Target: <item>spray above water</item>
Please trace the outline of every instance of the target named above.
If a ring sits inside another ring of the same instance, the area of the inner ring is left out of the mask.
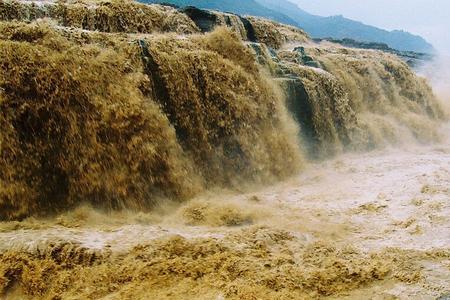
[[[314,46],[296,48],[292,51],[282,51],[280,55],[290,73],[300,77],[306,93],[302,100],[310,108],[311,116],[307,117],[310,131],[316,132],[312,135],[319,138],[316,142],[319,149],[324,149],[324,145],[335,145],[324,153],[334,153],[343,146],[348,149],[364,150],[376,148],[385,145],[416,141],[425,143],[439,140],[437,129],[442,120],[447,118],[441,103],[433,93],[425,79],[419,77],[404,63],[392,55],[376,51],[349,49],[328,45],[324,45],[320,47]],[[316,67],[298,67],[299,63],[313,65]]]
[[[422,65],[418,70],[418,73],[428,79],[433,89],[437,96],[441,99],[443,104],[449,113],[450,109],[450,56],[447,54],[437,54],[432,61]]]

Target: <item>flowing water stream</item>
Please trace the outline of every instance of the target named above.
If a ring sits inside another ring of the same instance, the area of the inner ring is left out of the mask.
[[[448,291],[450,274],[449,246],[450,242],[450,144],[447,140],[441,144],[426,146],[413,145],[364,153],[342,155],[335,159],[310,164],[301,174],[279,184],[243,194],[235,192],[213,192],[199,197],[177,208],[166,208],[165,212],[149,214],[118,213],[110,215],[94,212],[90,207],[82,207],[57,219],[44,222],[32,219],[1,224],[0,250],[24,250],[35,252],[41,247],[45,249],[49,243],[70,243],[80,248],[111,253],[131,253],[136,246],[149,244],[175,236],[190,240],[215,241],[226,244],[232,241],[235,248],[245,238],[265,241],[265,236],[275,232],[284,232],[292,236],[291,244],[284,247],[293,251],[315,242],[340,249],[350,247],[359,253],[382,253],[389,249],[387,267],[394,273],[401,270],[395,280],[390,277],[369,280],[369,284],[341,294],[336,298],[363,299],[434,299]],[[358,269],[362,267],[350,259],[345,267]],[[364,264],[371,264],[376,258],[364,257]],[[270,248],[269,255],[275,255],[279,250]],[[400,265],[396,265],[396,260],[406,260]],[[255,232],[263,232],[260,236],[254,237]],[[211,294],[206,294],[205,299],[211,299]],[[222,293],[217,292],[218,300]]]

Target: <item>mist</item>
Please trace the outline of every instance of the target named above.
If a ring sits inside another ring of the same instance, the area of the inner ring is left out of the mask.
[[[443,103],[447,110],[450,111],[450,55],[445,55],[441,54],[436,56],[431,62],[424,65],[418,70],[419,75],[426,77],[429,81],[432,87],[434,92]]]

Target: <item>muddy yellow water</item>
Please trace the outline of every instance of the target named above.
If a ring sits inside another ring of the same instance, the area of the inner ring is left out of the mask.
[[[0,283],[6,299],[224,299],[304,299],[327,297],[334,299],[434,299],[449,292],[450,260],[450,143],[431,146],[412,146],[402,149],[387,149],[366,154],[347,154],[335,159],[310,165],[302,174],[280,184],[244,194],[234,191],[212,191],[180,206],[167,206],[152,214],[126,212],[106,214],[85,206],[55,218],[44,220],[30,218],[23,221],[2,223],[0,237]]]

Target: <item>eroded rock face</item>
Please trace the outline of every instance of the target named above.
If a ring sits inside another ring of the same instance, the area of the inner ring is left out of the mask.
[[[314,149],[317,144],[316,135],[314,131],[314,126],[313,113],[309,95],[301,79],[295,76],[288,77],[281,77],[276,79],[277,82],[281,87],[285,95],[287,108],[292,115],[294,119],[300,126],[301,130],[300,132],[302,140],[306,142],[305,145],[307,147],[306,151],[311,155],[314,153]]]
[[[195,7],[187,7],[181,10],[192,19],[197,26],[198,27],[199,27],[202,32],[208,32],[213,31],[215,27],[219,25],[217,15],[212,12],[205,10],[199,9]]]
[[[255,30],[252,23],[248,18],[233,14],[229,13],[225,13],[216,11],[205,10],[190,6],[182,9],[181,11],[191,18],[194,23],[198,26],[202,32],[211,32],[217,27],[221,26],[225,26],[229,28],[240,36],[244,40],[252,42],[256,42],[257,38]]]

